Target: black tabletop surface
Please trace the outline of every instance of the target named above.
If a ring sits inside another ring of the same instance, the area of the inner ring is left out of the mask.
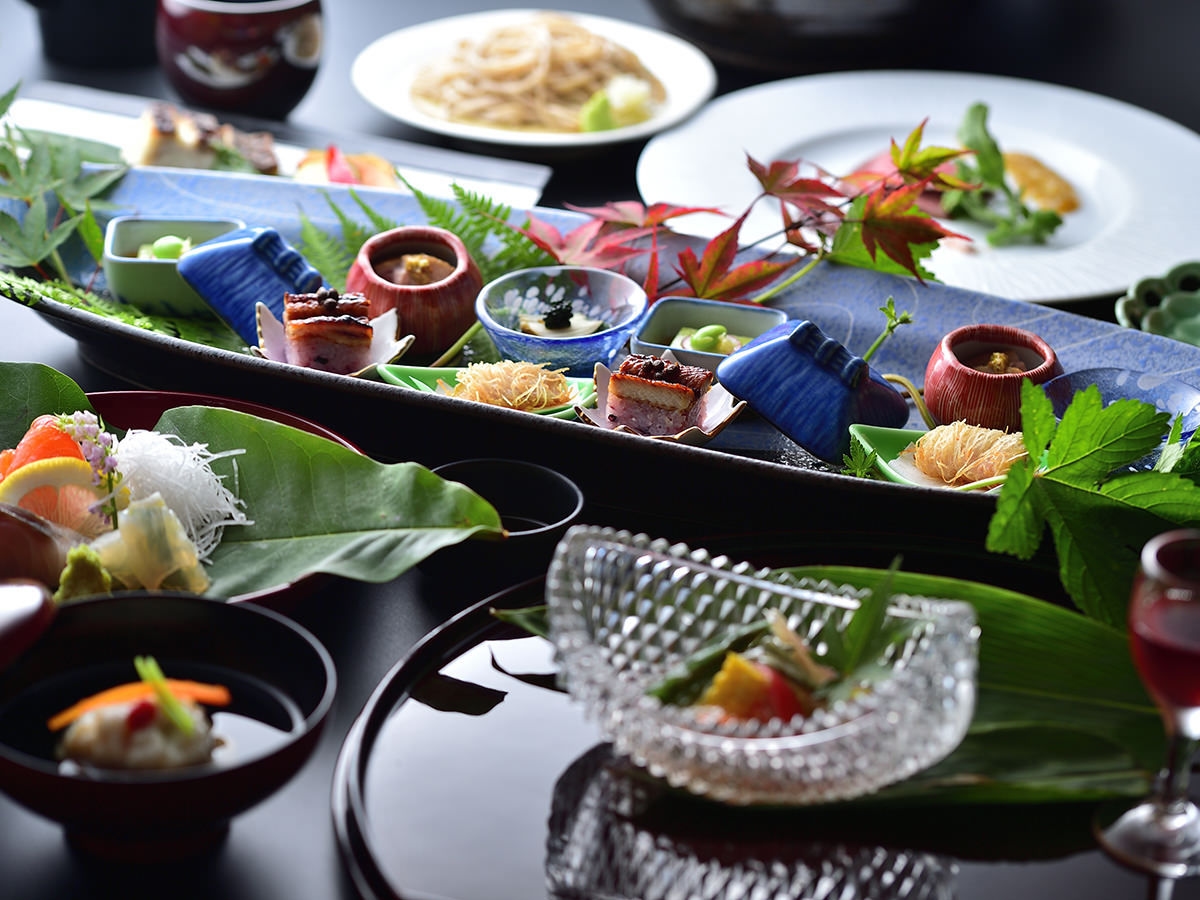
[[[331,778],[341,742],[374,686],[417,640],[455,612],[482,598],[470,579],[435,581],[415,571],[385,585],[335,583],[300,601],[289,612],[327,644],[340,674],[337,706],[313,759],[289,787],[234,822],[228,843],[213,857],[167,874],[98,867],[70,852],[58,828],[0,797],[0,896],[31,900],[112,896],[218,897],[263,900],[354,896],[341,867],[329,813]],[[1163,0],[978,0],[957,5],[949,17],[932,20],[923,39],[823,62],[824,68],[858,69],[888,66],[976,71],[1028,77],[1081,88],[1133,103],[1200,131],[1200,93],[1195,92],[1194,43],[1200,28],[1200,6]],[[434,7],[380,0],[326,0],[327,53],[312,91],[290,117],[290,125],[336,133],[361,133],[434,144],[443,140],[397,123],[370,107],[352,88],[349,69],[356,54],[378,35],[432,18],[491,8],[484,0],[445,0]],[[21,0],[0,0],[0,87],[48,80],[143,96],[172,96],[154,64],[86,68],[53,61],[44,55],[35,7]],[[1088,852],[1052,863],[967,865],[958,892],[969,897],[1010,896],[1005,875],[1020,870],[1019,890],[1042,896],[1164,896],[1165,889]],[[589,204],[637,197],[633,173],[641,146],[633,143],[590,154],[537,159],[555,168],[542,200],[546,205]],[[44,362],[70,375],[87,390],[123,388],[125,384],[81,361],[73,341],[28,309],[0,303],[0,360]],[[649,5],[641,0],[576,0],[556,5],[662,27]],[[681,538],[692,536],[669,520],[592,507],[584,513],[619,526]],[[719,92],[735,89],[778,75],[720,66]],[[1200,896],[1193,882],[1173,886],[1176,896]],[[510,896],[501,883],[493,896]]]

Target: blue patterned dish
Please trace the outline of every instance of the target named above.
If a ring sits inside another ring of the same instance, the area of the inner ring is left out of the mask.
[[[279,320],[283,319],[284,293],[306,293],[314,291],[324,283],[321,274],[272,227],[250,227],[230,232],[193,250],[179,260],[178,273],[248,345],[258,346],[257,303],[263,303]]]
[[[1184,440],[1200,426],[1200,388],[1167,376],[1116,367],[1104,367],[1087,369],[1066,373],[1045,383],[1043,389],[1052,402],[1055,415],[1061,417],[1077,391],[1081,391],[1094,384],[1099,390],[1105,407],[1118,399],[1134,399],[1150,404],[1161,412],[1183,416],[1182,428]]]
[[[810,321],[789,321],[770,330],[724,360],[717,368],[717,377],[726,388],[810,453],[826,461],[837,461],[849,450],[849,424],[856,423],[899,428],[910,416],[906,398],[870,368],[865,360],[852,354]]]
[[[548,266],[514,271],[485,285],[476,302],[476,314],[503,359],[547,364],[551,368],[566,368],[568,376],[590,377],[597,362],[609,365],[627,342],[647,307],[647,295],[633,279],[612,271],[588,267]],[[601,331],[581,336],[549,337],[523,333],[520,329],[522,316],[539,317],[547,312],[547,303],[564,296],[572,296],[574,314],[601,321],[605,324]]]

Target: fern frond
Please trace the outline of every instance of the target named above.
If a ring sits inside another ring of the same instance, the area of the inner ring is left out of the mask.
[[[398,223],[379,213],[367,204],[356,191],[350,188],[349,192],[352,198],[367,218],[376,234],[398,228]]]
[[[346,242],[338,239],[316,226],[302,210],[300,214],[301,227],[300,232],[299,251],[311,265],[319,271],[330,285],[340,291],[344,290],[346,275],[357,252],[357,246],[352,253]]]

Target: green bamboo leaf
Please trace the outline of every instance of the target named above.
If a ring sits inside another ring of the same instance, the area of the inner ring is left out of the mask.
[[[242,500],[253,524],[227,528],[208,568],[212,583],[208,593],[217,597],[257,592],[320,572],[371,582],[389,581],[438,550],[477,535],[497,537],[503,533],[499,514],[487,501],[461,484],[447,481],[417,463],[382,464],[325,438],[237,411],[207,407],[184,407],[166,411],[155,430],[177,435],[186,443],[205,444],[212,453],[243,450],[240,454],[214,461],[214,469]],[[85,396],[71,380],[46,366],[3,362],[0,375],[0,443],[13,447],[36,415],[90,409]]]
[[[965,739],[948,758],[920,774],[856,803],[870,807],[883,803],[942,804],[1073,802],[1145,794],[1165,752],[1161,720],[1134,669],[1125,636],[1120,630],[1027,595],[985,584],[900,570],[894,573],[894,592],[971,602],[980,628],[978,690],[975,714]],[[855,566],[813,566],[784,569],[790,576],[877,590],[889,573]],[[497,617],[545,635],[545,606],[496,612]]]
[[[323,438],[236,411],[206,407],[186,407],[167,411],[155,429],[176,434],[186,442],[205,443],[213,453],[244,448],[245,454],[216,461],[214,468],[236,487],[253,525],[227,528],[209,567],[212,595],[225,596],[252,592],[321,572],[369,582],[390,581],[436,551],[476,535],[502,533],[499,515],[488,502],[460,484],[448,482],[417,463],[382,464]]]
[[[73,412],[77,410],[92,411],[91,406],[85,394],[73,380],[50,367],[34,363],[0,362],[0,448],[14,447],[36,416],[49,410]]]

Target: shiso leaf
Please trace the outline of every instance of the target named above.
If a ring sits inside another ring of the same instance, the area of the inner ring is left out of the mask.
[[[1169,429],[1169,415],[1137,400],[1119,400],[1105,406],[1095,385],[1077,393],[1056,424],[1048,397],[1028,380],[1022,387],[1022,425],[1029,457],[1013,466],[1001,490],[986,540],[987,549],[1029,559],[1037,549],[1047,527],[1051,533],[1059,561],[1060,579],[1074,603],[1087,615],[1118,628],[1124,627],[1129,592],[1142,546],[1156,534],[1175,526],[1200,523],[1200,486],[1183,475],[1170,472],[1135,470],[1134,465],[1160,446]]]

